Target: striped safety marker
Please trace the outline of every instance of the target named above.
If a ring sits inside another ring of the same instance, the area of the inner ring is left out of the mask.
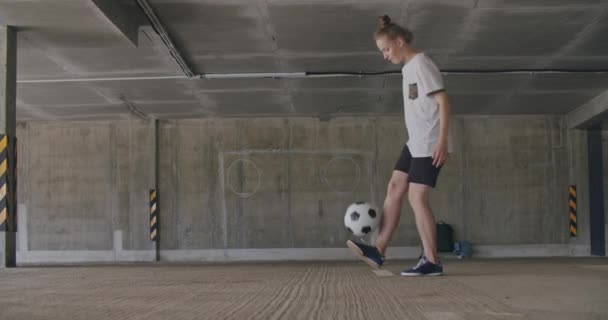
[[[155,189],[151,189],[150,192],[150,240],[155,241],[157,241],[159,237],[158,226],[158,212],[157,197],[157,193]]]
[[[569,226],[570,234],[571,237],[576,237],[577,235],[577,199],[576,186],[574,185],[570,185],[569,190],[569,218],[570,222]]]
[[[2,134],[4,135],[0,135],[0,231],[7,231],[7,203],[8,205],[7,196],[7,170],[8,172],[7,157],[8,154],[7,149],[8,140],[6,134]]]

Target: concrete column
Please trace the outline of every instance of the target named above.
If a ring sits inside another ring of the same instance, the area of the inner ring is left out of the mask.
[[[605,225],[604,208],[603,175],[603,160],[601,134],[601,128],[592,128],[587,130],[588,140],[589,197],[590,205],[590,232],[591,254],[599,256],[605,256]]]
[[[155,252],[156,250],[155,259],[156,261],[160,261],[160,242],[162,238],[161,227],[161,213],[162,215],[161,206],[162,194],[159,189],[159,181],[160,163],[159,165],[160,157],[160,123],[159,119],[155,119],[155,167],[154,169],[155,173],[155,187],[157,194],[157,205],[158,211],[157,220],[159,236],[155,243]]]
[[[6,196],[7,202],[7,211],[4,230],[0,232],[0,268],[9,267],[14,267],[16,264],[16,223],[15,215],[16,201],[13,178],[14,176],[15,160],[13,156],[14,139],[16,132],[16,68],[17,64],[16,57],[17,46],[16,39],[16,32],[14,28],[9,26],[0,26],[0,134],[7,134],[9,138],[8,143],[9,150],[8,155],[7,184],[8,188]]]

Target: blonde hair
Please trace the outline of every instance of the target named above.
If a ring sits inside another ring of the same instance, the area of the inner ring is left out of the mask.
[[[406,43],[410,44],[413,40],[414,37],[412,32],[408,29],[400,26],[392,22],[388,15],[384,15],[378,18],[379,24],[378,22],[379,27],[375,34],[375,39],[385,36],[390,40],[395,40],[401,37]]]

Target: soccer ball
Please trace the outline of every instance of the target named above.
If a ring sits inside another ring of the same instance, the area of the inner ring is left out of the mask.
[[[362,201],[363,202],[357,202],[350,205],[347,210],[344,219],[344,223],[347,230],[355,236],[362,237],[370,234],[375,231],[377,231],[380,225],[381,215],[377,208],[370,204]]]

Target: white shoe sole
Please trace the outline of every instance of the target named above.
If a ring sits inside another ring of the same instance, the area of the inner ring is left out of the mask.
[[[432,273],[428,274],[414,273],[402,273],[399,275],[407,277],[412,277],[429,276],[441,276],[444,274],[442,273]]]
[[[352,252],[356,256],[365,262],[369,265],[374,269],[380,269],[381,267],[373,261],[368,258],[364,256],[362,251],[355,243],[348,239],[347,244],[347,245]]]

